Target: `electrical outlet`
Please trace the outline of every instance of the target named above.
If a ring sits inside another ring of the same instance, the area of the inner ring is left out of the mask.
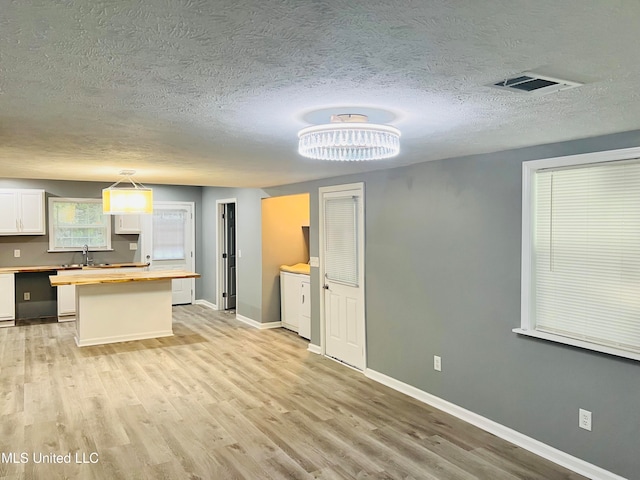
[[[579,409],[579,427],[586,430],[591,431],[592,429],[592,412],[583,409]]]
[[[132,251],[138,250],[137,249],[138,246],[137,243],[129,243],[129,249]]]
[[[21,255],[21,251],[19,249],[15,249],[14,252],[14,258],[19,258]]]
[[[30,292],[24,292],[24,293],[23,297],[25,301],[29,301],[30,299]]]
[[[434,355],[434,370],[439,371],[441,371],[441,357],[436,355]]]

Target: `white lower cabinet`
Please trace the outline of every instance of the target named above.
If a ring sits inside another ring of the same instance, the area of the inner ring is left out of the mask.
[[[57,287],[57,310],[59,322],[74,321],[76,312],[76,285],[64,285]],[[61,270],[56,273],[59,275],[76,275],[100,273],[99,269],[90,269],[84,270],[78,269],[76,270]],[[144,271],[145,267],[126,267],[122,268],[113,268],[105,269],[103,273],[114,273],[127,272]]]
[[[0,326],[9,326],[14,324],[15,316],[15,282],[14,273],[8,274],[0,274]]]
[[[57,287],[57,307],[58,317],[71,316],[75,315],[76,306],[75,305],[75,285],[66,285]],[[62,318],[60,321],[64,321]]]
[[[281,290],[281,318],[282,326],[297,333],[305,338],[310,339],[310,284],[308,275],[285,272],[280,272]]]

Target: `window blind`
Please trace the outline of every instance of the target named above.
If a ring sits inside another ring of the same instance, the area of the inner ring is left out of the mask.
[[[153,213],[153,248],[152,252],[154,260],[181,260],[185,258],[185,238],[184,234],[186,218],[186,212],[183,210],[162,210]]]
[[[325,200],[325,274],[327,279],[357,286],[359,282],[358,261],[358,240],[357,236],[358,206],[359,197],[351,197],[331,198]]]
[[[536,329],[595,343],[633,351],[640,351],[640,163],[613,162],[597,165],[537,172],[535,180],[534,281],[534,314]]]

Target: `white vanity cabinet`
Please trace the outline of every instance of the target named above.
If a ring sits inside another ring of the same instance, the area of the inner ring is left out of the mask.
[[[45,194],[44,190],[34,189],[0,189],[0,221],[0,235],[45,235]]]
[[[76,312],[76,289],[75,285],[62,285],[57,287],[57,310],[59,322],[74,321]],[[79,275],[101,273],[99,269],[72,269],[68,270],[59,270],[56,275]],[[116,273],[127,272],[144,271],[146,267],[124,267],[120,268],[112,268],[104,269],[103,273]]]
[[[114,232],[117,234],[141,234],[141,222],[140,215],[132,214],[126,215],[114,215]]]
[[[281,318],[282,326],[297,333],[305,338],[310,339],[310,286],[309,275],[284,272],[280,272],[281,292]]]
[[[13,326],[15,318],[15,281],[13,273],[8,273],[6,274],[0,274],[0,326]]]

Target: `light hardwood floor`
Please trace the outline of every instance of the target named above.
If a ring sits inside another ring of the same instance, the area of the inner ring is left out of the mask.
[[[550,480],[583,478],[448,415],[366,378],[363,374],[306,351],[307,342],[287,330],[257,330],[236,321],[234,317],[199,306],[174,307],[174,337],[94,347],[75,347],[71,322],[0,329],[0,451],[6,455],[0,466],[0,478],[57,479],[310,479],[480,479],[503,480],[528,479]],[[72,463],[34,464],[33,454],[71,454]],[[7,453],[27,453],[29,463],[8,463]],[[98,453],[98,463],[76,463],[76,459],[89,461],[92,452]]]

